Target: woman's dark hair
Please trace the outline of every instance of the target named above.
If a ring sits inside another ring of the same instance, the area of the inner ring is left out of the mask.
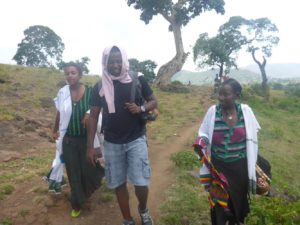
[[[68,62],[70,63],[65,63],[63,67],[64,69],[64,70],[68,67],[75,67],[77,70],[80,76],[84,75],[83,74],[83,72],[81,67],[78,63],[72,62]]]
[[[233,91],[237,94],[241,94],[242,90],[242,87],[240,83],[236,80],[232,78],[228,78],[230,79],[226,79],[222,84],[222,86],[226,85],[230,85]]]

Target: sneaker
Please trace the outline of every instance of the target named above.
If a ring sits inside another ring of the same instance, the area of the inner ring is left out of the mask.
[[[55,187],[54,188],[55,194],[61,194],[62,193],[62,189],[60,184],[56,183]]]
[[[154,225],[154,223],[148,209],[146,209],[142,211],[140,209],[139,212],[141,219],[142,225]]]
[[[80,216],[81,212],[81,210],[77,210],[73,209],[71,212],[71,216],[72,218],[76,218]]]
[[[130,220],[124,220],[122,224],[123,225],[135,225],[135,221],[132,219]]]
[[[55,181],[51,180],[49,180],[49,184],[48,189],[49,192],[54,193],[55,191]]]
[[[65,179],[63,177],[61,184],[62,189],[63,187],[67,186],[67,183]]]

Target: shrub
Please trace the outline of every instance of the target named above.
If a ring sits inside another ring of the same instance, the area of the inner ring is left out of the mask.
[[[266,224],[278,224],[285,225],[300,224],[300,200],[293,202],[288,202],[282,199],[276,198],[271,198],[261,197],[252,202],[251,211],[250,215],[247,218],[247,224],[265,225]]]
[[[172,83],[165,85],[160,86],[160,88],[162,91],[178,93],[189,93],[190,91],[188,87],[184,85],[179,81],[173,81]]]
[[[195,153],[191,151],[182,151],[177,153],[176,153],[171,156],[171,160],[175,162],[175,165],[181,169],[190,170],[194,169],[195,167],[199,167],[199,162],[197,157]]]

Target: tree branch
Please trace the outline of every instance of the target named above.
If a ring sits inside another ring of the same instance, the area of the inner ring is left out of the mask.
[[[255,62],[259,65],[261,65],[261,63],[256,59],[255,54],[255,52],[254,48],[251,52],[252,57]]]

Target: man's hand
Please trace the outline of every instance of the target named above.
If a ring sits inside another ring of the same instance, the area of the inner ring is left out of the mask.
[[[89,163],[95,167],[96,166],[96,162],[98,157],[97,158],[97,154],[94,148],[88,148],[87,151],[86,155],[88,163]]]
[[[125,108],[127,108],[132,114],[136,114],[141,113],[141,109],[139,105],[138,107],[135,103],[125,103]]]

